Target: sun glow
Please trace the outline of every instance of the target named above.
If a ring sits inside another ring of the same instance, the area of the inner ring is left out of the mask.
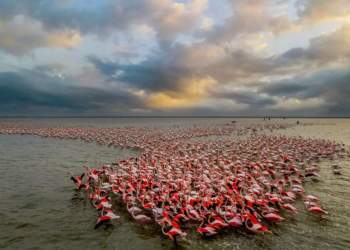
[[[152,108],[163,109],[173,109],[191,107],[196,106],[201,99],[207,96],[208,90],[216,84],[216,81],[210,77],[199,79],[196,78],[184,79],[181,84],[182,89],[178,91],[164,91],[153,93],[149,96],[147,101],[147,105]]]

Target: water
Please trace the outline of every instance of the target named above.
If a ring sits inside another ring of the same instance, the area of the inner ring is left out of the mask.
[[[96,213],[83,194],[74,191],[72,183],[69,179],[69,172],[79,173],[83,164],[94,166],[137,154],[136,151],[124,150],[89,144],[78,141],[59,140],[29,136],[16,136],[0,135],[0,188],[1,192],[0,211],[0,248],[7,249],[173,249],[174,244],[160,235],[159,229],[153,226],[143,227],[133,222],[122,208],[117,208],[117,213],[121,215],[121,219],[108,229],[94,230]],[[321,167],[321,180],[317,182],[309,182],[304,186],[308,193],[320,196],[323,205],[330,213],[327,220],[320,220],[308,214],[302,208],[297,216],[288,218],[285,222],[273,227],[274,235],[249,235],[239,231],[228,232],[209,240],[203,240],[196,234],[190,234],[186,241],[180,244],[179,249],[350,249],[350,159],[341,159],[342,176],[333,175],[329,162],[322,162]],[[206,118],[196,119],[100,119],[49,119],[23,120],[53,126],[79,126],[102,127],[131,126],[165,126],[228,122],[233,119],[210,119]],[[278,132],[290,135],[298,135],[331,139],[350,145],[350,120],[342,119],[307,119],[299,121],[314,124],[307,126],[301,126]],[[262,122],[262,119],[236,119],[239,123]],[[277,122],[296,123],[295,119],[267,121],[270,123]],[[302,207],[300,201],[297,206]]]

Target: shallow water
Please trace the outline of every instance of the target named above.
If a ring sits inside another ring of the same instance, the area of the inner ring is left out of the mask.
[[[162,237],[158,229],[152,226],[143,227],[133,222],[120,206],[115,208],[122,218],[110,228],[98,230],[92,229],[98,216],[82,193],[77,193],[69,179],[69,172],[80,173],[84,164],[92,166],[113,161],[137,154],[136,151],[124,150],[89,144],[78,141],[59,140],[29,136],[16,136],[0,135],[0,187],[1,191],[0,214],[0,248],[9,249],[173,249],[173,243]],[[303,208],[296,217],[289,217],[284,223],[272,227],[274,235],[248,235],[240,231],[226,232],[211,240],[203,240],[196,234],[190,234],[185,241],[180,242],[179,249],[350,249],[350,163],[349,158],[338,160],[342,168],[342,176],[333,175],[329,162],[322,162],[321,167],[321,177],[319,182],[308,182],[305,186],[307,193],[319,196],[323,206],[331,213],[324,221],[307,214]],[[122,126],[162,126],[228,122],[233,119],[126,119],[100,119],[39,119],[31,122],[50,125],[109,127]],[[342,119],[306,119],[300,121],[314,124],[306,126],[300,126],[275,133],[332,139],[350,145],[350,120]],[[263,122],[262,119],[235,119],[240,123]],[[265,121],[270,123],[277,122],[296,123],[295,119]],[[301,201],[297,206],[302,207]]]

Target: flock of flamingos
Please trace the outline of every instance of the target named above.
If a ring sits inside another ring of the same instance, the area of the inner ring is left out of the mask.
[[[142,224],[152,223],[158,225],[164,235],[175,241],[177,237],[185,237],[187,233],[194,230],[205,237],[211,237],[229,228],[257,233],[271,233],[272,226],[298,213],[295,203],[297,199],[302,199],[308,212],[321,217],[327,214],[317,197],[306,193],[303,184],[309,179],[317,178],[319,174],[318,162],[325,158],[330,160],[346,155],[345,146],[328,140],[297,137],[289,137],[270,132],[296,126],[295,124],[250,124],[243,125],[234,122],[223,124],[180,127],[180,126],[153,128],[149,127],[97,128],[70,128],[66,127],[52,128],[11,124],[0,124],[0,134],[24,134],[63,139],[76,139],[110,146],[131,148],[139,150],[139,157],[133,157],[95,168],[84,167],[84,174],[71,177],[77,189],[85,191],[98,215],[95,229],[111,223],[119,218],[116,211],[124,207],[136,222]]]

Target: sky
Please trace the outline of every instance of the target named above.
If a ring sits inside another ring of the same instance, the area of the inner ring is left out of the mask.
[[[32,1],[0,0],[0,115],[95,115],[150,116],[154,115],[235,116],[350,116],[350,0],[126,0],[38,0]]]

